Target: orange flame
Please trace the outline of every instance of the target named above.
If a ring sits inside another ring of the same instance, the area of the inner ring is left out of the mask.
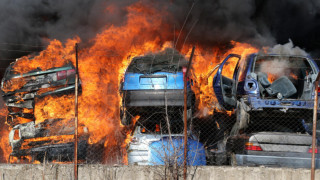
[[[0,109],[0,120],[1,124],[0,129],[0,162],[6,162],[7,164],[9,156],[12,151],[11,147],[9,145],[9,137],[8,139],[9,133],[9,127],[5,122],[5,117],[8,113],[7,109],[5,108],[4,107],[4,103],[2,102],[0,102],[3,108]]]

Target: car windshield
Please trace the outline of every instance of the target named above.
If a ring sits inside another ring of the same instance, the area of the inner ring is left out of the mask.
[[[127,70],[127,72],[138,73],[143,73],[145,74],[159,72],[161,71],[166,72],[172,72],[181,71],[182,67],[186,65],[186,61],[184,57],[177,51],[173,49],[166,49],[166,50],[157,54],[150,54],[133,58]]]

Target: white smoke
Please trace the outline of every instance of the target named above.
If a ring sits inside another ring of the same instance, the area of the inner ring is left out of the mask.
[[[276,45],[272,47],[267,50],[268,54],[272,54],[281,55],[278,57],[271,61],[265,61],[261,63],[260,68],[260,72],[263,72],[269,75],[271,74],[274,78],[278,78],[282,76],[289,76],[293,73],[294,74],[296,73],[292,70],[297,68],[295,67],[300,67],[303,65],[303,61],[298,60],[296,61],[288,61],[288,55],[297,56],[307,56],[308,54],[307,52],[297,46],[295,47],[292,41],[289,38],[289,42],[283,45],[279,44]]]
[[[306,56],[309,54],[299,47],[294,47],[294,45],[290,38],[289,41],[289,42],[283,45],[279,44],[278,44],[273,47],[268,49],[268,53],[274,54],[287,55],[295,55]]]
[[[260,71],[267,74],[272,74],[273,76],[280,77],[288,73],[287,70],[288,68],[289,70],[290,65],[285,62],[287,61],[281,61],[281,59],[276,59],[272,61],[266,61],[262,63],[260,67]]]

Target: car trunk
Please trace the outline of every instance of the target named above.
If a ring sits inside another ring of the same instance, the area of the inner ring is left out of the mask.
[[[312,143],[312,138],[310,135],[306,134],[291,133],[281,132],[258,132],[260,133],[255,133],[251,135],[249,139],[249,143],[252,143],[261,147],[262,151],[269,152],[308,152],[309,149]]]
[[[159,90],[164,89],[162,90],[169,89],[183,89],[183,73],[181,72],[175,72],[177,73],[171,72],[157,72],[153,74],[126,73],[124,79],[123,90]]]

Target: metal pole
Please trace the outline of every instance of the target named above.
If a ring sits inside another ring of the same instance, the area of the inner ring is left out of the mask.
[[[184,169],[183,174],[184,180],[186,180],[187,176],[187,137],[188,139],[187,134],[187,79],[191,64],[192,60],[194,54],[195,46],[194,46],[191,53],[189,61],[186,72],[185,71],[184,80],[184,163],[183,161]]]
[[[76,65],[75,82],[75,124],[74,141],[74,179],[77,180],[78,180],[78,157],[78,137],[78,82],[79,78],[78,71],[78,45],[76,42],[75,46],[76,56]]]

